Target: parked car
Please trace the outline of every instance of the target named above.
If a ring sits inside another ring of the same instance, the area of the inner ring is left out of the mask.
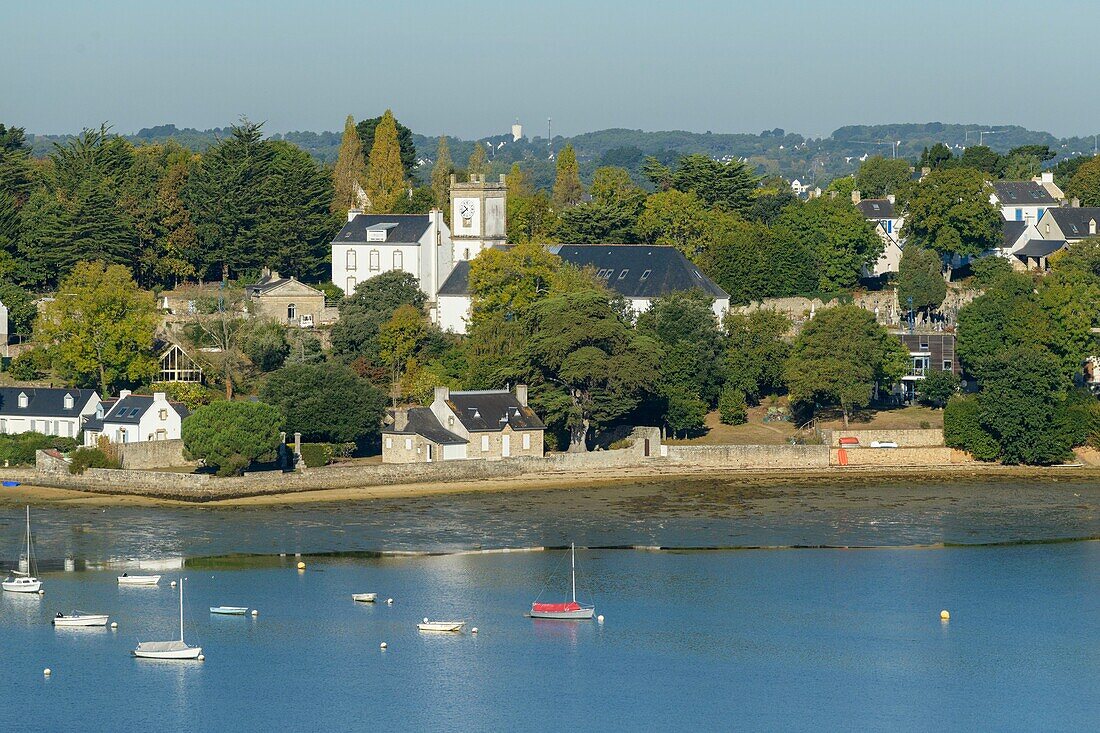
[[[898,444],[893,441],[872,441],[870,448],[898,448]]]

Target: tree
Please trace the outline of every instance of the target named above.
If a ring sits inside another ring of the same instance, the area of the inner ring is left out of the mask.
[[[998,244],[1002,236],[1003,219],[997,209],[990,201],[991,186],[982,172],[966,168],[959,168],[932,172],[917,185],[908,203],[909,212],[901,233],[910,245],[915,244],[946,256],[954,255],[967,256],[978,255]]]
[[[348,366],[332,363],[290,365],[270,374],[264,382],[260,393],[261,399],[277,408],[281,412],[283,428],[289,433],[300,432],[306,440],[345,443],[355,442],[361,444],[380,435],[384,410],[384,396],[367,381],[359,377]]]
[[[63,379],[81,386],[97,385],[103,395],[118,384],[140,384],[149,379],[156,370],[156,362],[151,353],[155,329],[159,320],[152,294],[138,289],[127,267],[94,261],[79,263],[62,282],[56,298],[45,305],[37,323],[35,339],[46,351],[54,368]]]
[[[487,174],[489,170],[489,165],[486,158],[485,147],[479,142],[475,142],[474,147],[468,161],[467,168],[467,172],[469,176],[483,176]]]
[[[557,154],[556,163],[556,175],[551,199],[554,207],[559,212],[582,201],[584,196],[584,189],[580,181],[578,164],[573,146],[571,144],[566,146]]]
[[[181,432],[186,452],[193,458],[201,460],[208,466],[216,469],[219,476],[241,475],[248,466],[257,461],[269,462],[276,459],[281,442],[280,425],[282,418],[277,408],[261,402],[243,402],[220,401],[200,407],[183,422]]]
[[[378,337],[378,354],[381,361],[389,369],[391,387],[390,394],[394,407],[402,395],[401,379],[429,334],[421,310],[411,305],[402,305],[396,309],[390,319],[380,326]]]
[[[400,151],[400,157],[405,179],[414,179],[417,165],[417,154],[412,131],[393,117],[394,126]],[[372,153],[378,126],[384,121],[385,115],[374,118],[365,119],[356,124],[356,129],[359,134],[363,151]],[[366,162],[369,168],[370,162],[369,157]]]
[[[330,209],[333,214],[342,215],[351,209],[359,208],[362,194],[365,189],[366,165],[363,153],[362,141],[356,129],[353,117],[348,114],[333,174],[334,194]]]
[[[1093,207],[1100,206],[1100,156],[1089,159],[1080,165],[1066,186],[1065,191],[1067,196],[1080,199],[1081,205]]]
[[[694,193],[705,206],[731,212],[746,214],[751,206],[758,180],[740,160],[721,162],[701,154],[689,154],[681,157],[671,179],[672,187],[680,191]]]
[[[471,297],[471,323],[491,320],[517,321],[525,318],[536,301],[549,295],[555,277],[565,265],[559,257],[551,253],[543,246],[525,242],[507,250],[489,249],[482,252],[470,263],[469,290]]]
[[[909,362],[908,353],[899,340],[879,325],[872,314],[856,306],[842,305],[820,311],[803,329],[795,341],[785,369],[787,385],[792,401],[834,404],[841,407],[845,428],[852,410],[869,404],[876,383],[892,384],[905,373]]]
[[[960,378],[950,370],[932,371],[922,380],[916,384],[917,400],[923,404],[938,407],[944,407],[952,396],[958,393],[960,389]]]
[[[390,271],[359,283],[353,293],[346,296],[339,305],[340,317],[333,327],[331,337],[334,354],[348,362],[364,357],[368,363],[379,365],[377,338],[382,324],[389,320],[397,309],[403,305],[410,305],[422,310],[427,298],[420,289],[416,277],[403,271]]]
[[[1042,168],[1040,159],[1037,155],[1017,153],[1002,157],[997,172],[1000,177],[1007,180],[1028,180],[1040,174]]]
[[[790,354],[791,346],[785,339],[791,328],[791,321],[779,312],[761,309],[745,314],[730,313],[725,317],[724,328],[726,336],[723,346],[722,368],[725,376],[725,388],[734,390],[755,404],[763,395],[776,393],[784,387],[784,366]]]
[[[659,348],[652,340],[636,333],[610,303],[605,292],[593,289],[551,296],[535,303],[524,327],[529,336],[522,349],[524,365],[514,370],[532,385],[533,399],[539,411],[551,425],[569,432],[569,452],[587,452],[587,440],[590,429],[605,427],[634,409],[644,394],[654,386],[659,360]]]
[[[884,242],[849,199],[825,197],[819,197],[800,205],[788,207],[776,220],[776,227],[786,227],[803,251],[812,252],[818,275],[818,287],[824,291],[847,290],[856,285],[864,268],[873,265],[882,253]]]
[[[690,258],[694,258],[704,246],[703,238],[710,223],[710,215],[694,193],[686,193],[675,189],[652,194],[646,199],[643,211],[636,225],[636,233],[642,241],[665,246],[674,246]]]
[[[734,215],[717,212],[711,215],[702,239],[703,249],[695,255],[695,261],[716,283],[730,294],[731,303],[743,304],[769,297],[782,297],[817,291],[819,282],[815,264],[816,251],[810,248],[787,227],[780,225],[769,227],[760,223],[743,221]]]
[[[454,167],[446,137],[440,135],[438,144],[435,162],[432,169],[430,182],[435,207],[443,211],[448,221],[450,216],[450,177],[454,171]]]
[[[1065,158],[1057,163],[1052,169],[1056,185],[1057,185],[1065,190],[1074,176],[1083,164],[1098,159],[1093,156],[1078,155],[1080,156]]]
[[[255,368],[265,373],[274,371],[282,367],[290,351],[290,347],[287,341],[285,326],[273,320],[254,320],[244,327],[241,342],[241,349]]]
[[[649,309],[638,316],[636,328],[638,334],[648,337],[658,344],[663,352],[659,369],[659,391],[670,404],[676,391],[689,394],[702,401],[704,408],[708,408],[716,403],[722,380],[721,357],[722,341],[718,323],[712,309],[712,297],[700,290],[669,293],[654,299]],[[674,429],[685,430],[699,426],[683,424],[678,428],[670,421]]]
[[[645,192],[633,182],[628,171],[615,167],[601,167],[595,171],[592,188],[592,201],[561,211],[561,219],[556,238],[564,242],[603,243],[626,243],[634,241],[634,230],[646,197]]]
[[[987,146],[978,145],[965,148],[957,161],[957,167],[969,167],[987,174],[995,174],[1001,164],[1001,156]]]
[[[0,301],[8,308],[9,329],[12,334],[19,334],[30,337],[38,311],[32,295],[24,289],[13,283],[0,281]]]
[[[507,208],[507,228],[508,242],[514,244],[529,242],[546,243],[549,239],[556,226],[556,217],[551,209],[549,197],[542,191],[535,191],[529,180],[529,176],[518,163],[513,163],[509,173],[506,178],[507,192],[506,204]]]
[[[194,258],[198,245],[197,233],[182,197],[193,166],[189,158],[170,162],[158,188],[156,201],[162,235],[157,242],[153,269],[153,273],[157,280],[175,287],[181,280],[194,277],[196,273]]]
[[[859,190],[864,198],[877,198],[896,193],[901,186],[909,181],[911,177],[910,166],[907,160],[898,158],[888,159],[880,155],[876,155],[869,158],[861,164],[854,181],[855,189]]]
[[[944,411],[944,431],[945,445],[970,453],[975,459],[983,461],[994,461],[1000,454],[1000,446],[995,438],[982,427],[977,395],[956,394],[949,398]]]
[[[671,388],[666,397],[666,405],[665,420],[668,424],[674,436],[698,431],[705,427],[705,422],[708,406],[699,396],[684,388],[676,386]]]
[[[732,425],[744,424],[747,420],[747,404],[745,394],[733,387],[724,387],[719,397],[718,404],[719,419],[723,424]]]
[[[948,167],[954,161],[954,156],[950,148],[943,143],[936,143],[930,148],[924,148],[918,163],[918,169],[928,168],[932,170],[939,170]]]
[[[898,301],[903,309],[910,307],[918,311],[928,312],[940,306],[946,296],[946,282],[942,274],[942,262],[940,256],[934,252],[916,245],[905,247],[900,261],[898,279]]]
[[[225,390],[226,400],[232,400],[234,392],[234,383],[243,379],[243,370],[249,364],[241,345],[246,332],[246,320],[241,316],[243,304],[243,291],[223,287],[216,299],[211,298],[196,300],[194,312],[189,315],[184,325],[183,332],[192,349],[193,358],[201,363],[207,376],[213,380],[221,380]]]
[[[396,123],[390,110],[386,110],[375,130],[373,144],[369,157],[365,190],[371,212],[388,213],[392,211],[406,191],[406,181],[405,170],[402,163]]]

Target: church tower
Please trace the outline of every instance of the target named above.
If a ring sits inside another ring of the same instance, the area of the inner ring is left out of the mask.
[[[503,174],[499,176],[499,182],[487,182],[484,175],[473,174],[468,182],[458,182],[453,174],[450,181],[451,215],[451,237],[454,249],[454,261],[472,260],[481,250],[506,243],[506,178]]]

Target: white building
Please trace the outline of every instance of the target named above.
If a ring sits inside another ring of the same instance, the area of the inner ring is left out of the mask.
[[[159,392],[149,395],[134,395],[128,390],[122,390],[118,399],[98,403],[94,416],[84,424],[84,445],[90,447],[95,446],[102,435],[113,443],[129,443],[180,439],[182,422],[190,413],[183,404],[169,401],[165,393]]]
[[[1004,219],[1010,221],[1023,221],[1033,224],[1038,223],[1047,209],[1059,206],[1059,202],[1044,185],[1039,182],[1032,181],[993,181],[994,192],[990,195],[990,202],[999,208]]]
[[[873,267],[864,269],[864,277],[879,277],[888,273],[898,272],[900,265],[903,244],[900,237],[900,232],[904,224],[904,214],[897,208],[895,196],[891,194],[884,198],[870,199],[862,199],[859,191],[853,191],[851,199],[867,221],[875,227],[875,231],[884,242],[883,252]]]
[[[1072,244],[1087,238],[1097,236],[1100,219],[1100,207],[1081,207],[1076,205],[1048,208],[1039,221],[1037,227],[1042,237],[1046,239],[1063,239]],[[1073,204],[1079,203],[1077,199],[1073,199]]]
[[[90,418],[95,415],[101,399],[95,390],[76,389],[20,387],[0,388],[0,434],[14,434],[28,432],[36,432],[48,435],[75,438]]]

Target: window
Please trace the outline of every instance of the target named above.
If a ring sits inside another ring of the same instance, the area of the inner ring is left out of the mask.
[[[411,450],[412,448],[412,439],[410,438],[406,438],[405,441],[405,450]]]
[[[487,435],[483,435],[481,439],[481,452],[489,452],[489,438]]]
[[[393,445],[393,443],[392,438],[387,438],[386,441],[386,448],[388,449],[392,449]]]
[[[1045,210],[1042,208],[1038,208],[1037,211],[1037,216],[1036,214],[1037,219],[1041,218],[1043,215]]]
[[[953,364],[952,360],[943,360],[942,364],[943,366],[943,371],[947,371],[949,372],[953,370]]]
[[[403,253],[399,250],[395,250],[392,257],[394,270],[399,270],[403,269]]]
[[[69,394],[66,394],[64,398],[64,409],[69,410],[73,409],[74,403],[73,397]]]
[[[346,270],[357,270],[357,256],[355,250],[349,249],[346,253]]]
[[[378,250],[371,250],[369,254],[369,270],[373,272],[380,270],[380,255]]]
[[[296,305],[292,303],[287,306],[287,321],[293,321],[297,318]]]
[[[357,282],[355,277],[347,277],[346,284],[345,293],[350,295],[350,294],[354,293]]]
[[[18,408],[24,408],[28,407],[29,399],[25,393],[21,392],[18,397]]]
[[[1023,211],[1020,207],[1015,210],[1015,218],[1018,222],[1023,220]]]
[[[929,343],[927,339],[920,339],[919,344],[919,348],[922,350],[927,350],[929,347]]]
[[[454,417],[452,416],[448,416],[448,427],[453,427],[454,423]]]
[[[618,280],[622,280],[626,278],[629,272],[629,270],[627,269],[623,269],[620,273],[618,277]]]
[[[531,446],[530,433],[523,433],[522,438],[522,446],[524,450],[529,450]]]
[[[892,220],[887,220],[886,223],[886,231],[888,234],[892,233]]]
[[[159,420],[164,421],[168,419],[168,413],[167,409],[160,409],[158,414]]]
[[[651,269],[646,269],[642,274],[640,278],[640,280],[645,280],[649,277],[651,273]]]

